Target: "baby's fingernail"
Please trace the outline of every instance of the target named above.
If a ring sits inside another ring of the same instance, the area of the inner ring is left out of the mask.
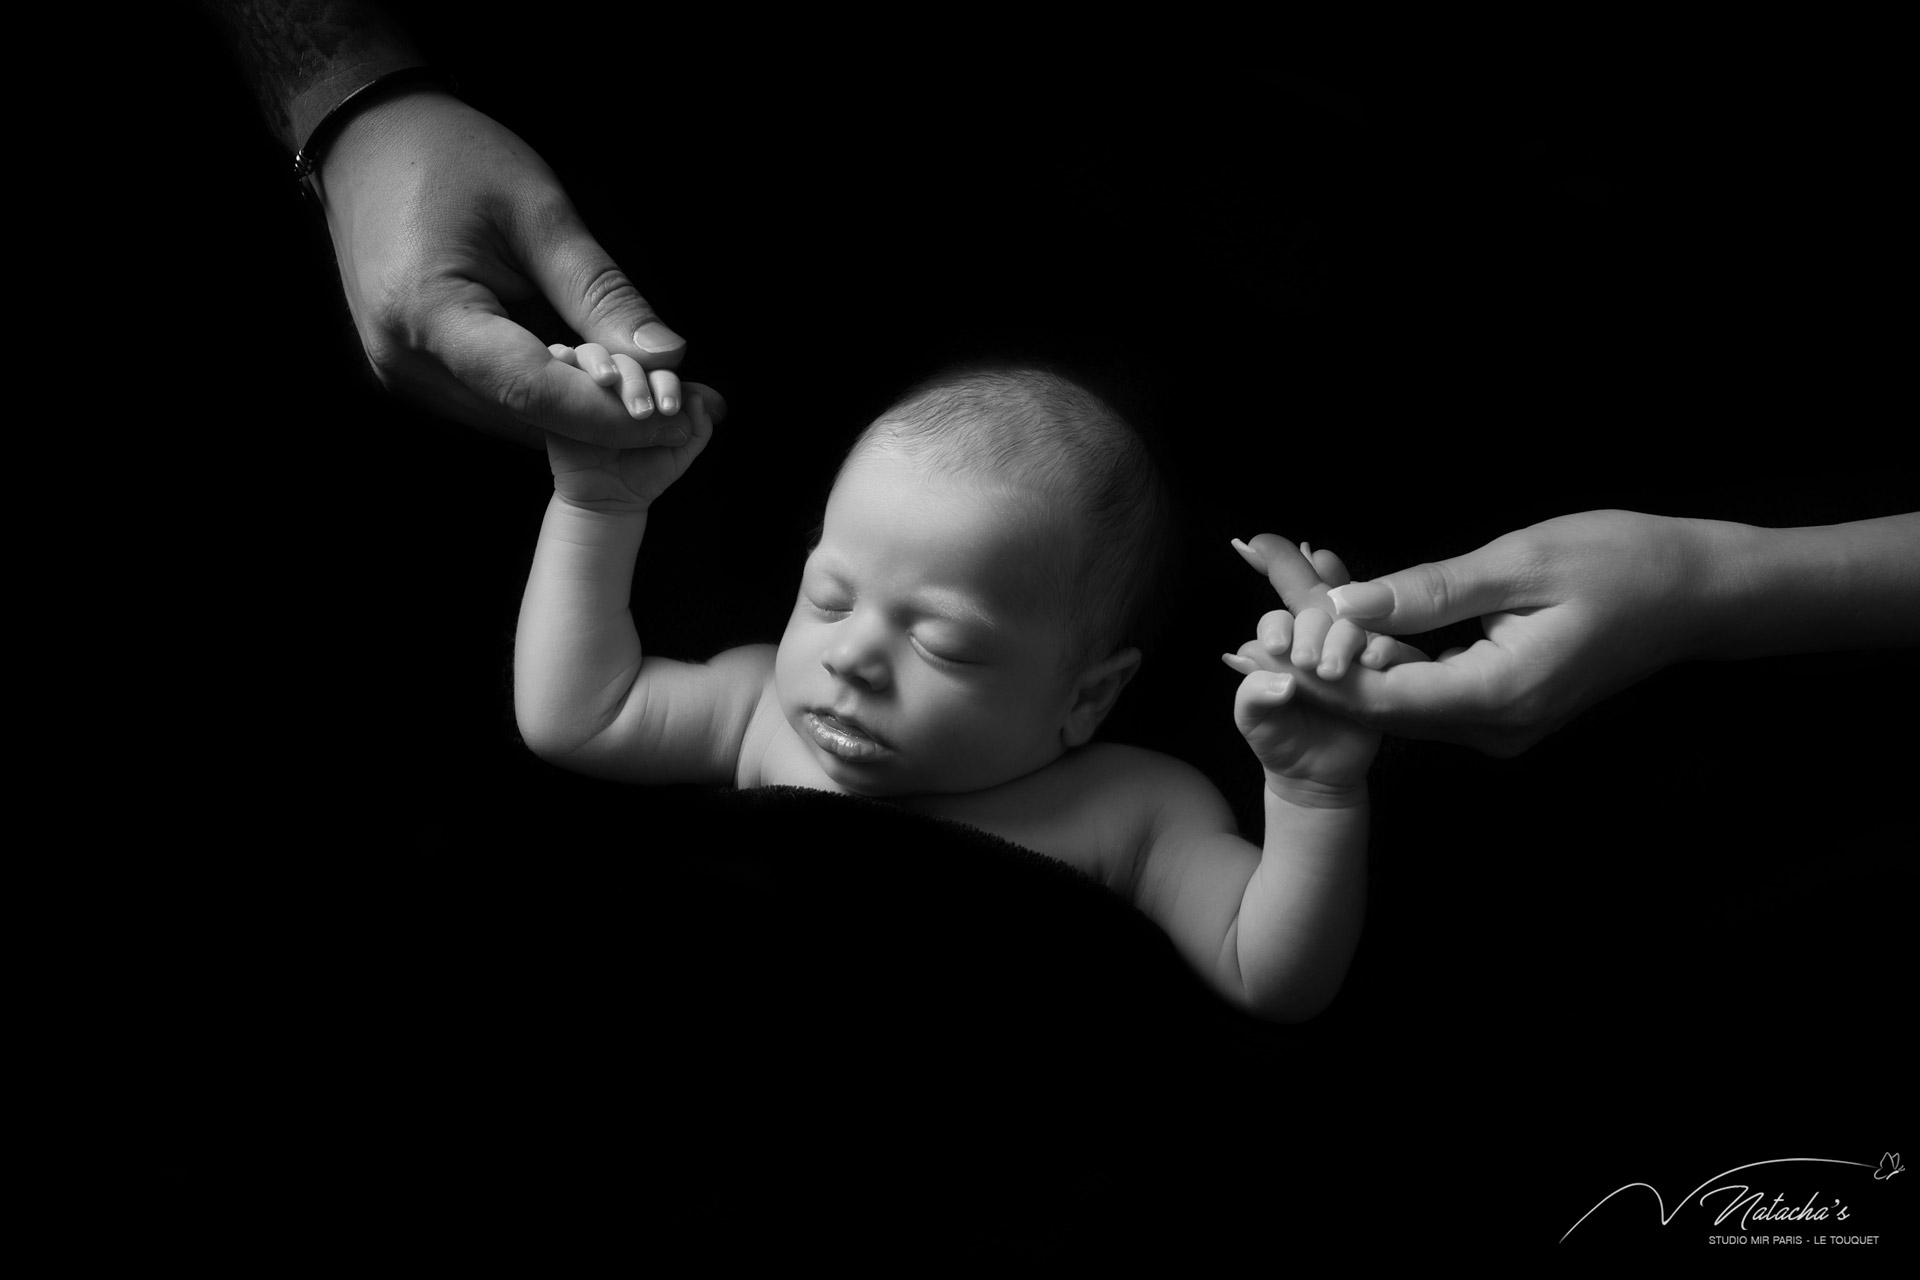
[[[631,415],[636,418],[644,417],[651,413],[653,408],[651,401],[646,398],[636,398],[629,402],[629,410]]]
[[[670,416],[676,413],[680,407],[677,400],[670,396],[664,396],[658,401],[659,409],[662,414]]]
[[[1320,678],[1327,680],[1338,679],[1342,672],[1342,667],[1335,660],[1329,659],[1320,664],[1316,673]]]
[[[685,346],[685,341],[660,321],[651,321],[636,330],[633,340],[635,345],[645,351],[652,353],[661,353]]]
[[[1367,582],[1350,584],[1334,588],[1329,593],[1329,598],[1336,608],[1338,618],[1375,618],[1384,616],[1392,611],[1395,602],[1391,588],[1380,582]]]
[[[1287,652],[1291,647],[1291,640],[1276,637],[1262,641],[1263,647],[1270,653],[1277,655]]]

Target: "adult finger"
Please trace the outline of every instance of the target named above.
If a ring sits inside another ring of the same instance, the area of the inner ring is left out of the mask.
[[[1468,744],[1496,754],[1513,754],[1538,737],[1526,727],[1509,723],[1504,711],[1511,703],[1502,692],[1510,682],[1511,657],[1487,640],[1440,661],[1410,661],[1378,671],[1363,663],[1354,667],[1338,682],[1312,680],[1305,691],[1314,702],[1382,731],[1399,736]]]
[[[1344,563],[1335,553],[1324,548],[1316,550],[1308,550],[1303,546],[1311,565],[1322,582],[1331,587],[1349,584],[1352,580],[1351,575]]]
[[[521,264],[562,319],[586,340],[602,344],[612,352],[626,354],[648,369],[677,367],[687,342],[667,325],[589,232],[570,204],[518,246]]]
[[[1521,566],[1512,548],[1497,541],[1470,553],[1444,561],[1422,564],[1363,583],[1351,583],[1335,587],[1328,593],[1338,618],[1351,619],[1376,632],[1415,633],[1510,608],[1549,602],[1522,598]]]
[[[428,351],[475,402],[483,404],[495,425],[520,427],[518,434],[539,438],[527,428],[545,429],[597,445],[627,448],[654,445],[666,431],[657,417],[639,422],[629,415],[614,388],[601,386],[583,369],[554,358],[538,338],[497,311],[471,305],[438,308],[430,318],[426,341]]]
[[[1248,551],[1242,554],[1251,564],[1263,569],[1270,582],[1289,608],[1296,614],[1321,602],[1319,594],[1324,585],[1313,565],[1297,546],[1276,535],[1262,533],[1247,544]]]

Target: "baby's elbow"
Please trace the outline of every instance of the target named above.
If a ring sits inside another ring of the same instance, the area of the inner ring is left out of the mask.
[[[1242,990],[1236,1002],[1244,1012],[1262,1021],[1286,1025],[1305,1023],[1326,1011],[1335,1002],[1341,983],[1331,982],[1281,984],[1264,991]]]
[[[544,713],[540,707],[522,702],[516,704],[516,727],[523,742],[532,753],[543,761],[566,768],[582,746],[577,736],[560,718]]]
[[[1314,1000],[1292,1000],[1262,1005],[1249,1005],[1246,1010],[1262,1021],[1283,1025],[1295,1025],[1304,1023],[1318,1016],[1333,1004],[1331,996]]]
[[[573,747],[554,731],[551,726],[522,718],[518,723],[519,734],[526,747],[537,757],[547,763],[564,766],[573,752]]]

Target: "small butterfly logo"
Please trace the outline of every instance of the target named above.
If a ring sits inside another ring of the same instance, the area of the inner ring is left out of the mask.
[[[1895,1174],[1904,1171],[1904,1167],[1900,1162],[1900,1153],[1884,1153],[1879,1166],[1872,1176],[1877,1180],[1884,1180],[1889,1179]]]

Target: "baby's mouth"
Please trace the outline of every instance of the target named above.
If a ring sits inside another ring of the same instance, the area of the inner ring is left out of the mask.
[[[858,721],[823,710],[810,710],[805,713],[804,721],[814,741],[831,754],[848,761],[869,761],[890,753],[892,748]]]

